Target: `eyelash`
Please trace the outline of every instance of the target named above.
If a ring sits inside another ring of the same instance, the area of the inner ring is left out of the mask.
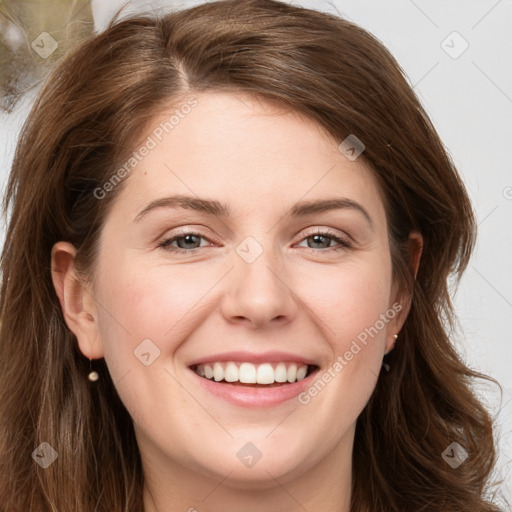
[[[323,231],[319,230],[309,234],[300,241],[303,241],[318,235],[331,239],[338,243],[338,246],[321,249],[307,248],[312,251],[331,252],[350,248],[353,246],[346,240],[341,238],[335,234],[329,231]],[[170,238],[164,240],[157,246],[173,253],[194,253],[202,247],[200,247],[189,249],[183,249],[169,245],[180,238],[184,238],[189,235],[195,236],[206,240],[208,239],[199,233],[191,231],[184,231]]]

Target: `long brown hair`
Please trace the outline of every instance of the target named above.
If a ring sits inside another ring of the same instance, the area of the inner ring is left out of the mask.
[[[111,23],[105,32],[90,38],[66,56],[49,76],[27,120],[18,145],[6,193],[4,213],[10,215],[2,257],[0,351],[0,505],[4,512],[141,512],[143,472],[131,421],[102,360],[94,367],[102,376],[92,387],[86,378],[90,363],[79,351],[76,340],[65,324],[51,278],[50,257],[53,244],[63,239],[78,247],[78,260],[85,275],[93,275],[98,237],[106,215],[123,183],[101,200],[94,194],[123,162],[150,119],[171,102],[202,91],[241,92],[285,105],[319,124],[338,144],[353,133],[366,145],[363,157],[373,171],[385,197],[394,279],[400,288],[412,292],[412,304],[393,356],[391,371],[380,375],[374,393],[358,419],[353,456],[352,512],[497,511],[486,499],[495,453],[491,418],[472,390],[473,379],[486,377],[466,367],[450,342],[453,313],[448,287],[450,275],[457,280],[466,267],[475,241],[475,220],[465,187],[435,130],[394,58],[374,36],[341,18],[269,0],[225,0],[162,16],[139,16]],[[424,248],[416,280],[410,275],[408,236],[412,229],[423,234]],[[30,454],[44,441],[58,452],[58,461],[45,470],[33,461]],[[443,460],[442,453],[455,441],[469,456],[456,470]]]

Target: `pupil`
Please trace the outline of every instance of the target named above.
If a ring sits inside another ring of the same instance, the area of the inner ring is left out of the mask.
[[[197,238],[196,235],[186,235],[182,237],[178,240],[178,244],[182,249],[181,245],[184,245],[179,243],[179,240],[184,240],[185,242],[183,243],[188,244],[194,244],[194,242],[193,238]],[[190,247],[185,247],[188,248]],[[197,244],[197,241],[196,242]]]
[[[322,246],[327,247],[328,245],[328,244],[326,245],[325,241],[326,239],[327,238],[322,235],[313,235],[313,239],[314,243],[320,243]],[[322,239],[324,240],[323,244],[321,240]]]

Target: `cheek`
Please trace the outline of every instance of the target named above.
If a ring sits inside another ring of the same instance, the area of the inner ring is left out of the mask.
[[[151,353],[171,354],[196,326],[202,306],[207,303],[208,292],[222,278],[223,272],[216,272],[211,269],[194,269],[180,265],[150,265],[137,258],[110,258],[101,273],[99,295],[99,334],[103,343],[106,360],[111,370],[118,377],[129,368],[140,365],[135,356],[144,347],[148,346]]]
[[[152,400],[159,393],[154,390],[163,390],[174,399],[173,408],[187,407],[186,398],[167,370],[172,372],[173,360],[168,358],[188,335],[196,306],[213,283],[196,275],[194,279],[181,267],[145,267],[133,261],[112,260],[117,262],[104,267],[99,292],[99,333],[104,349],[104,358],[117,391],[135,423],[149,429],[149,423],[155,418],[158,407]]]
[[[389,261],[362,262],[337,268],[335,272],[326,270],[315,275],[316,288],[314,294],[309,293],[308,305],[320,319],[318,323],[330,345],[331,358],[324,364],[316,380],[316,384],[306,392],[303,404],[310,400],[317,402],[317,407],[325,408],[325,413],[340,408],[340,403],[345,412],[352,411],[345,419],[352,419],[360,413],[372,393],[381,368],[386,335],[389,331],[388,326],[397,312],[390,306],[391,292],[391,267]],[[316,399],[321,393],[322,399]],[[331,390],[324,393],[325,388]],[[338,418],[343,423],[344,419]]]
[[[390,307],[391,291],[391,269],[389,261],[375,261],[369,258],[350,264],[316,270],[313,278],[307,279],[303,287],[302,295],[307,303],[322,320],[326,335],[339,350],[343,350],[344,346],[367,328],[373,326]]]
[[[109,275],[103,287],[102,294],[103,299],[110,308],[107,317],[107,323],[113,322],[120,324],[136,338],[152,336],[156,339],[160,340],[176,327],[181,319],[198,304],[207,291],[212,285],[213,276],[206,274],[204,280],[199,273],[181,266],[167,267],[162,265],[152,268],[132,262],[113,266],[104,273]]]

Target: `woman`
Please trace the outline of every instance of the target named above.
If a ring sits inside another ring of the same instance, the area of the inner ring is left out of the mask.
[[[495,455],[491,418],[470,388],[474,378],[487,378],[465,367],[447,336],[453,316],[446,282],[453,273],[459,279],[467,264],[476,238],[474,216],[464,185],[429,120],[392,56],[372,35],[343,19],[269,0],[227,0],[157,18],[139,17],[115,23],[77,48],[56,67],[39,96],[20,139],[7,191],[5,210],[11,213],[2,259],[1,334],[1,499],[4,511],[246,511],[317,510],[342,512],[499,510],[487,498]]]

